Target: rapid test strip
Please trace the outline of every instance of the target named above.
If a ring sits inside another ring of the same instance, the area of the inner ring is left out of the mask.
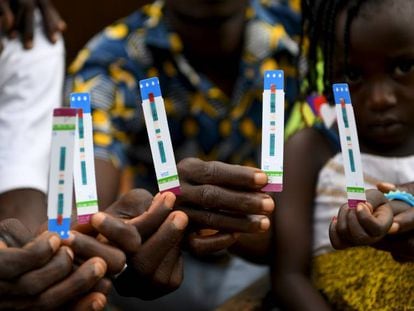
[[[262,111],[262,140],[261,163],[261,169],[268,175],[268,184],[261,190],[268,192],[281,192],[283,189],[283,159],[284,137],[284,107],[285,103],[284,82],[284,72],[281,70],[273,70],[271,71],[266,71],[264,75],[263,110]]]
[[[75,138],[74,163],[74,180],[76,204],[77,216],[78,223],[83,224],[88,223],[92,215],[98,211],[98,206],[94,159],[93,138],[91,108],[90,99],[90,93],[72,93],[70,96],[70,102],[71,108],[77,109],[77,132]]]
[[[155,77],[139,81],[144,116],[153,160],[155,168],[158,185],[160,192],[170,191],[177,195],[180,194],[180,186],[176,164],[173,150],[170,135],[165,109],[158,78]]]
[[[53,113],[53,126],[51,150],[49,177],[48,208],[48,230],[59,234],[61,238],[65,239],[69,237],[70,224],[72,208],[73,182],[73,161],[77,116],[77,110],[70,108],[56,108]]]
[[[355,208],[359,202],[366,202],[365,187],[364,183],[361,157],[357,133],[355,118],[350,95],[348,84],[344,83],[333,84],[333,90],[340,138],[346,181],[346,185],[348,200],[348,206],[351,208]]]

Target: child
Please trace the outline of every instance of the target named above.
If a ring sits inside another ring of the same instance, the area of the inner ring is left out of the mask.
[[[286,309],[315,310],[339,309],[344,310],[402,310],[414,306],[414,298],[411,292],[414,284],[414,267],[410,264],[403,265],[393,260],[389,253],[370,248],[357,247],[335,252],[329,240],[329,223],[338,213],[339,206],[346,202],[345,181],[341,154],[338,145],[337,130],[328,129],[318,125],[298,131],[286,144],[285,188],[278,199],[274,225],[275,231],[275,256],[272,272],[272,290],[277,301]],[[411,21],[414,13],[414,2],[409,0],[355,0],[313,1],[319,4],[308,11],[315,13],[305,23],[305,34],[310,38],[309,55],[311,64],[316,64],[319,56],[324,60],[323,83],[325,96],[331,97],[331,83],[349,82],[358,130],[366,187],[374,188],[377,183],[384,180],[397,184],[411,182],[414,177],[414,69],[414,38]],[[318,72],[317,67],[311,66],[308,78],[310,89],[316,90]],[[355,221],[355,211],[350,211],[346,220]],[[357,240],[359,232],[350,230],[348,234]]]

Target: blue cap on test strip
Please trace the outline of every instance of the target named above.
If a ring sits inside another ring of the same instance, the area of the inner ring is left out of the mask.
[[[345,104],[351,104],[351,99],[349,89],[349,87],[347,83],[339,83],[337,84],[333,84],[332,87],[333,92],[334,96],[335,104],[341,104],[341,100],[342,98],[345,102]]]
[[[142,101],[143,100],[149,99],[149,94],[151,93],[155,96],[153,97],[161,96],[161,93],[159,81],[157,77],[142,80],[140,80],[139,83]]]
[[[272,84],[276,86],[276,89],[284,89],[284,74],[283,70],[269,70],[264,72],[264,89],[266,90],[270,90]]]
[[[89,113],[91,112],[90,95],[89,93],[71,93],[70,96],[70,107],[73,108],[79,109],[80,108],[82,109],[84,113]]]

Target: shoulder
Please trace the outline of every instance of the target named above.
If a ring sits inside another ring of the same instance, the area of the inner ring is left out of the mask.
[[[286,158],[288,162],[291,159],[296,159],[296,163],[301,166],[308,166],[308,170],[312,168],[319,170],[334,154],[334,150],[330,141],[322,132],[313,127],[309,127],[301,130],[292,135],[286,142]]]

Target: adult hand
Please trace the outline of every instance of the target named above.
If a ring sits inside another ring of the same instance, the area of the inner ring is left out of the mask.
[[[158,194],[154,199],[147,191],[137,189],[129,192],[109,207],[105,212],[116,218],[100,213],[94,216],[91,221],[92,226],[110,242],[123,249],[127,256],[127,269],[113,281],[118,292],[124,296],[134,296],[143,299],[154,299],[175,290],[181,284],[183,277],[183,263],[181,255],[180,245],[188,220],[187,216],[179,211],[171,212],[175,201],[175,196],[171,193]],[[107,224],[115,219],[122,220],[129,225],[134,227],[137,236],[119,234],[118,238],[114,239],[115,227]],[[141,243],[140,247],[131,246],[134,240]]]
[[[7,34],[9,37],[14,38],[20,33],[22,39],[24,48],[29,49],[33,47],[34,19],[34,14],[36,7],[40,10],[42,17],[44,31],[50,42],[55,43],[58,39],[59,33],[65,30],[66,25],[53,5],[49,0],[0,0],[0,39],[3,34]],[[0,41],[0,54],[2,49],[1,40]]]
[[[179,162],[178,167],[182,193],[177,200],[178,209],[183,210],[189,217],[194,230],[189,236],[189,245],[191,250],[200,255],[217,251],[224,249],[232,245],[237,241],[238,233],[259,233],[267,231],[270,226],[269,216],[272,212],[275,205],[273,199],[267,194],[260,191],[267,184],[267,176],[263,171],[254,168],[227,164],[215,161],[207,162],[194,158],[188,158]],[[205,234],[198,234],[197,230],[206,228],[218,230]]]
[[[73,271],[73,259],[74,255],[71,249],[61,245],[61,240],[56,234],[48,232],[43,233],[34,239],[27,228],[16,219],[7,219],[0,222],[0,294],[2,298],[0,302],[0,309],[41,310],[67,309],[72,310],[98,310],[103,308],[106,302],[105,295],[98,291],[90,292],[95,287],[106,272],[106,263],[101,258],[91,258],[80,266],[77,270]]]
[[[371,245],[381,240],[390,231],[393,221],[393,213],[392,208],[388,203],[388,201],[380,191],[376,190],[366,190],[367,199],[367,203],[359,203],[356,209],[350,209],[346,203],[341,207],[338,213],[338,217],[333,219],[330,225],[329,233],[331,242],[334,248],[338,249],[342,249],[353,246],[364,245]]]

